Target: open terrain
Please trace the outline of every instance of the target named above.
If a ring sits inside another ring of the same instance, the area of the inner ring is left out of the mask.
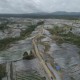
[[[0,25],[0,70],[0,79],[5,80],[14,80],[12,79],[19,80],[80,80],[80,21],[79,19],[77,20],[51,19],[40,19],[22,18],[17,18],[11,17],[9,18],[1,18]]]

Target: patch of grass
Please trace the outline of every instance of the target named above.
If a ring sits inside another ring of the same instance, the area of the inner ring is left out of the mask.
[[[33,32],[37,26],[38,25],[30,25],[30,27],[29,25],[27,29],[26,27],[26,30],[21,31],[20,36],[22,37],[29,36],[27,35],[31,34],[32,30]]]
[[[34,31],[35,29],[38,25],[42,25],[43,24],[43,22],[40,22],[34,25],[30,25],[30,26],[28,26],[28,28],[26,28],[26,30],[21,31],[21,33],[20,33],[20,37],[15,37],[14,39],[13,37],[5,38],[0,40],[0,51],[9,48],[11,43],[17,42],[15,42],[24,39],[25,37],[28,37],[32,33],[32,31]],[[6,29],[7,27],[5,25],[7,25],[8,23],[3,24],[4,27],[0,27],[0,30],[3,30],[4,28]],[[1,25],[2,25],[2,24]]]
[[[28,26],[28,28],[26,28],[26,30],[21,31],[20,36],[23,37],[27,36],[32,33],[32,30],[33,32],[38,25],[42,25],[44,23],[42,22],[38,22],[37,24]]]
[[[45,38],[42,34],[38,39],[37,37],[37,41],[40,42],[41,42],[41,39]]]
[[[71,78],[70,76],[71,80],[75,80],[72,76]]]
[[[14,37],[16,38],[9,37],[11,38],[5,38],[0,40],[0,50],[3,50],[8,48],[12,42],[13,42],[17,41],[21,39],[20,37]]]
[[[39,25],[45,24],[44,23],[44,21],[40,21],[36,24]]]
[[[80,51],[78,54],[80,55]]]
[[[80,36],[78,36],[72,33],[72,32],[68,32],[70,33],[59,35],[62,36],[65,42],[72,43],[80,47]]]
[[[64,30],[57,26],[54,26],[53,29],[48,29],[52,35],[53,34],[58,35],[59,33],[63,31]]]
[[[1,23],[0,26],[0,30],[5,31],[3,30],[10,28],[7,26],[8,22],[3,22],[5,23]]]
[[[6,76],[6,65],[2,64],[0,64],[0,80],[2,80],[2,78]]]
[[[72,27],[66,26],[68,27],[60,27],[56,26],[52,29],[49,29],[49,32],[53,35],[53,39],[58,43],[69,42],[67,43],[72,43],[80,47],[80,36],[77,35],[72,33],[71,30],[72,32]],[[68,31],[68,32],[67,33],[67,31]]]
[[[46,52],[50,49],[50,45],[46,42],[41,42],[39,43],[45,46],[44,52]]]
[[[54,40],[59,44],[63,43],[64,41],[63,37],[59,36],[60,35],[56,36],[58,35],[53,35],[52,39]]]
[[[2,39],[0,41],[0,51],[6,49],[10,47],[10,44],[20,40],[24,39],[25,37],[30,35],[33,30],[34,32],[34,29],[38,26],[34,25],[29,26],[26,30],[25,30],[21,32],[20,37],[14,37],[16,38],[11,37]]]

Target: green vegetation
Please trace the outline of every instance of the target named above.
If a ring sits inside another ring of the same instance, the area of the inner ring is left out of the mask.
[[[30,27],[29,25],[27,29],[26,27],[26,30],[21,31],[20,36],[22,37],[29,36],[27,35],[31,34],[32,30],[33,32],[37,26],[38,25],[30,25]]]
[[[44,23],[44,21],[40,21],[36,24],[39,25],[45,24]]]
[[[53,35],[53,39],[57,40],[56,41],[56,42],[61,43],[65,42],[72,43],[80,47],[80,36],[76,36],[78,35],[72,33],[71,30],[72,32],[72,27],[67,26],[63,27],[60,27],[56,26],[52,29],[49,29],[50,33]]]
[[[25,29],[27,30],[23,30],[20,34],[22,38],[24,35],[24,38],[27,34],[28,37],[29,33],[30,35],[32,31],[34,31],[37,26],[40,25],[44,24],[44,21],[42,21],[38,22],[36,25],[32,25],[28,26],[29,27]]]
[[[33,70],[29,70],[27,71],[17,72],[16,79],[17,80],[46,80],[46,78],[45,77],[41,77],[39,73],[38,75],[38,72]]]
[[[80,51],[78,53],[80,58]]]
[[[4,22],[0,24],[0,30],[5,31],[3,30],[10,28],[7,26],[8,22]]]
[[[64,34],[62,33],[66,34],[67,32],[71,32],[72,30],[72,26],[64,25],[66,26],[60,27],[59,27],[55,25],[53,28],[54,29],[49,29],[50,32],[53,36],[53,34],[57,35]]]
[[[10,47],[10,44],[20,40],[24,39],[29,36],[32,32],[33,31],[34,31],[37,26],[43,24],[43,22],[40,23],[39,21],[40,24],[36,23],[38,24],[28,26],[28,28],[26,28],[26,30],[21,31],[20,36],[21,37],[13,37],[15,38],[11,37],[5,38],[0,40],[0,51],[6,49]],[[3,30],[5,28],[6,30],[7,26],[6,28],[7,23],[6,23],[2,26],[5,26],[3,28],[1,27],[0,29]],[[2,25],[2,24],[1,23],[1,25]]]
[[[54,26],[53,29],[49,29],[50,33],[53,35],[58,35],[58,34],[63,32],[64,31],[63,28],[57,27],[59,26]]]
[[[69,42],[70,42],[79,46],[80,48],[80,36],[78,36],[72,33],[73,32],[69,32],[66,34],[59,35],[63,37],[64,41]]]
[[[11,43],[16,42],[16,41],[24,39],[27,35],[28,37],[30,33],[31,35],[31,33],[36,27],[36,25],[33,25],[29,26],[26,30],[22,31],[20,37],[16,37],[12,38],[14,37],[5,38],[0,40],[0,50],[3,50],[9,48]]]
[[[44,43],[45,47],[44,52],[45,52],[49,51],[50,47],[50,45],[46,43],[45,45]]]
[[[70,76],[71,80],[75,80],[72,76],[71,78]]]
[[[0,80],[2,80],[2,78],[6,76],[6,65],[2,64],[0,64]]]
[[[3,50],[8,48],[12,42],[13,42],[17,41],[21,39],[20,37],[14,37],[16,38],[9,37],[11,38],[5,38],[0,40],[0,50]]]

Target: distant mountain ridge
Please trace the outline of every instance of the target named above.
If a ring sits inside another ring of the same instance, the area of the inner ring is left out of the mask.
[[[57,12],[47,13],[43,12],[37,13],[33,13],[19,14],[0,14],[0,17],[18,17],[31,18],[62,18],[66,17],[66,18],[70,17],[75,18],[80,18],[80,12],[71,12],[59,11],[55,11]]]
[[[53,12],[54,15],[80,15],[80,12],[70,12],[60,11],[56,11],[58,12]]]

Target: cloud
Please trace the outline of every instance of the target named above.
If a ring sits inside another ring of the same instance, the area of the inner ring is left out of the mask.
[[[75,11],[73,12],[77,11],[75,12],[80,12],[80,6],[79,8],[80,2],[80,0],[0,0],[0,13],[28,13],[43,12],[47,12],[62,11],[73,11],[71,12]]]

